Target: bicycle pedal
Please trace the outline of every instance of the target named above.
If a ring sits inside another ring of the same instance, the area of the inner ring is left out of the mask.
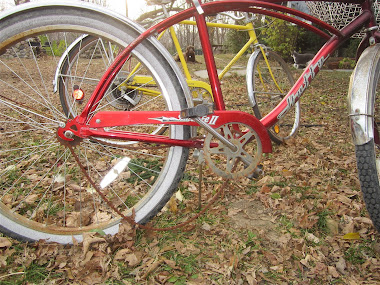
[[[194,107],[185,109],[181,111],[181,117],[184,118],[190,118],[201,117],[209,115],[215,112],[212,104],[199,104]]]

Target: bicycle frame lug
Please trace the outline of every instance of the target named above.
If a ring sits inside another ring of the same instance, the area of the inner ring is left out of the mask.
[[[74,140],[78,140],[78,141],[82,140],[82,136],[80,135],[80,131],[82,127],[80,124],[77,124],[75,119],[71,120],[69,120],[65,123],[61,122],[59,127],[57,131],[57,135],[59,139],[62,143],[63,141],[68,142],[73,142]]]

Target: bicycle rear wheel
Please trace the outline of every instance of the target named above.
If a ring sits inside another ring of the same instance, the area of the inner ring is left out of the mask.
[[[260,48],[254,52],[249,60],[247,76],[248,92],[255,116],[259,119],[261,119],[276,107],[280,101],[284,98],[294,83],[293,77],[289,68],[282,58],[274,52],[264,48],[265,55]],[[280,144],[296,134],[299,126],[300,114],[300,106],[298,101],[293,108],[275,125],[268,130],[269,135],[274,142]]]
[[[380,44],[366,49],[358,62],[353,74],[350,85],[350,91],[353,92],[351,96],[351,131],[352,129],[355,144],[358,173],[364,200],[371,219],[378,232],[380,232],[380,138],[379,134],[380,116]]]
[[[70,45],[84,34],[90,34],[111,55],[117,55],[119,51],[138,36],[141,30],[138,26],[112,13],[106,14],[101,10],[82,4],[72,4],[68,6],[34,4],[5,15],[0,20],[0,91],[0,138],[0,231],[20,240],[37,240],[42,239],[63,243],[72,243],[72,236],[81,241],[83,232],[98,230],[110,235],[117,232],[121,218],[100,196],[83,173],[84,172],[101,188],[102,192],[117,210],[126,215],[135,214],[135,222],[145,223],[162,208],[171,196],[183,174],[188,155],[188,149],[180,147],[152,147],[146,144],[93,137],[86,139],[77,139],[73,146],[74,154],[57,138],[57,129],[69,119],[79,114],[96,85],[85,82],[80,86],[84,98],[78,98],[72,85],[65,84],[74,78],[67,77],[61,87],[65,93],[64,97],[54,92],[52,84],[61,56]],[[139,96],[139,106],[134,110],[180,110],[187,107],[185,96],[190,96],[175,64],[156,40],[152,39],[142,43],[132,52],[141,64],[140,72],[151,80],[135,87],[133,91]],[[104,72],[104,59],[101,54],[94,58],[97,49],[93,48],[81,60],[92,63],[87,68],[87,79]],[[189,138],[189,128],[181,126],[168,127],[166,132],[171,138],[182,139]],[[114,90],[109,89],[90,116],[94,116],[97,111],[121,110],[105,97]],[[156,125],[137,126],[112,128],[119,131],[148,132],[157,129]],[[123,67],[112,85],[119,86],[129,68]]]

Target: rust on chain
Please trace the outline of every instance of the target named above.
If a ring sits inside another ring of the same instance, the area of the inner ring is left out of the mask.
[[[137,223],[134,219],[135,214],[135,210],[132,208],[132,216],[127,216],[125,215],[113,205],[109,199],[104,195],[96,184],[91,178],[88,174],[85,168],[80,161],[79,158],[75,152],[72,145],[68,144],[66,146],[68,147],[71,153],[78,164],[82,172],[89,182],[99,195],[107,204],[110,208],[118,214],[122,219],[130,224],[134,227],[152,231],[167,231],[176,230],[188,226],[184,231],[189,231],[195,228],[193,226],[189,226],[190,223],[196,220],[202,215],[214,204],[224,191],[230,179],[226,179],[224,183],[220,186],[218,190],[214,196],[202,210],[197,214],[186,221],[174,226],[170,227],[162,228],[158,228],[152,227]]]
[[[2,98],[9,101],[10,102],[15,104],[15,105],[30,109],[31,110],[37,114],[48,118],[46,115],[46,114],[40,111],[35,109],[30,106],[20,102],[14,100],[5,96],[0,94],[0,98]],[[50,118],[49,119],[53,120],[54,119]]]

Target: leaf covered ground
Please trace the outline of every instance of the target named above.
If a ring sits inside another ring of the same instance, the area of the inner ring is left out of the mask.
[[[117,236],[110,237],[95,233],[85,234],[83,243],[73,241],[73,245],[59,245],[42,241],[35,243],[21,243],[5,236],[0,238],[0,284],[230,284],[380,284],[380,240],[367,215],[362,198],[356,172],[354,149],[349,132],[346,94],[350,73],[322,71],[302,99],[302,121],[298,135],[282,146],[275,146],[272,154],[266,156],[263,161],[264,173],[258,180],[241,179],[224,184],[216,177],[205,175],[203,189],[208,200],[223,187],[220,197],[207,212],[185,229],[159,232],[136,229],[125,223]],[[154,220],[155,226],[172,226],[171,218],[181,211],[195,212],[197,201],[188,201],[189,207],[181,208],[178,201],[187,197],[172,198],[165,212]],[[247,92],[240,85],[244,77],[233,76],[223,84],[228,100],[233,102],[237,93]],[[195,193],[198,185],[188,184],[192,188]]]

